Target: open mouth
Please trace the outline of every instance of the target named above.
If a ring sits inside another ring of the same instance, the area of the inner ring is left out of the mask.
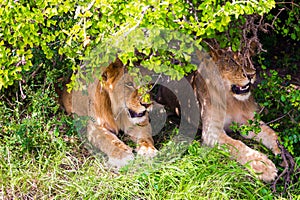
[[[136,112],[130,109],[129,108],[129,113],[131,118],[134,118],[141,117],[145,116],[146,112],[146,110],[140,113],[136,113]]]
[[[232,85],[231,89],[233,93],[238,94],[242,94],[249,93],[250,91],[250,87],[251,83],[249,82],[247,85],[243,86]]]

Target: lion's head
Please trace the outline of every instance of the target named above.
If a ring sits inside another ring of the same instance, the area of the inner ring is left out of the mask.
[[[220,57],[219,55],[216,59],[216,55],[213,56],[213,58],[217,63],[219,67],[220,73],[223,79],[226,92],[233,96],[236,100],[243,101],[248,100],[251,94],[251,93],[250,89],[252,84],[254,84],[256,76],[256,72],[255,69],[249,66],[244,64],[237,54],[229,55],[224,54]]]
[[[148,110],[151,104],[148,102],[143,101],[142,93],[139,93],[139,88],[134,81],[132,76],[125,72],[124,66],[121,61],[118,59],[109,65],[105,70],[102,75],[102,82],[100,82],[101,86],[109,95],[111,102],[111,106],[113,114],[116,118],[120,116],[125,113],[132,124],[141,124],[145,123],[148,119]]]

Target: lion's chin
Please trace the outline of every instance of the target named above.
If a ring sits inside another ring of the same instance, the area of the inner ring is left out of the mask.
[[[133,118],[137,118],[145,116],[146,112],[146,110],[145,110],[142,112],[138,113],[130,109],[128,109],[130,117]]]
[[[128,109],[128,117],[131,123],[139,125],[139,124],[143,124],[147,119],[146,115],[147,111],[147,110],[142,111],[144,112],[136,112],[130,109]]]
[[[251,92],[249,92],[245,94],[233,94],[234,98],[240,101],[244,101],[248,100],[251,94]]]
[[[139,125],[145,123],[147,119],[147,117],[145,116],[141,116],[143,117],[135,117],[133,118],[129,117],[129,119],[131,123]]]

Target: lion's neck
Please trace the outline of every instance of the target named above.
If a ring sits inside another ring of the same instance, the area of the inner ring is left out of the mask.
[[[254,117],[254,113],[257,109],[257,106],[252,95],[246,100],[242,101],[238,100],[232,96],[229,96],[228,94],[226,101],[226,112],[225,127],[226,129],[230,126],[233,121],[238,123],[243,124],[247,123],[248,118],[249,119],[251,119]]]

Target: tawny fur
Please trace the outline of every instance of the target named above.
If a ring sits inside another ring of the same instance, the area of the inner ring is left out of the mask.
[[[145,112],[145,115],[140,117],[130,117],[129,110],[133,111],[136,113],[143,113],[147,109],[141,101],[141,97],[138,93],[133,81],[133,78],[126,73],[124,73],[124,67],[120,60],[117,60],[109,65],[102,74],[102,80],[95,79],[93,83],[89,84],[87,90],[87,94],[81,91],[73,91],[69,94],[65,89],[61,97],[61,101],[67,113],[75,113],[80,116],[88,116],[92,119],[88,121],[87,128],[87,138],[90,143],[108,156],[110,164],[117,167],[121,167],[127,164],[131,160],[135,158],[131,148],[117,137],[118,132],[121,130],[131,138],[137,145],[137,154],[149,157],[153,157],[157,151],[154,146],[152,136],[151,126],[149,122],[148,112]]]
[[[277,175],[277,170],[272,161],[268,159],[266,155],[250,148],[243,143],[228,136],[225,131],[230,130],[230,125],[234,122],[241,124],[247,124],[249,119],[253,119],[254,113],[259,110],[251,93],[237,95],[232,92],[231,87],[234,84],[240,86],[246,85],[250,80],[253,85],[255,78],[255,70],[247,68],[246,66],[239,65],[238,60],[232,62],[223,57],[219,57],[220,55],[213,54],[212,58],[207,54],[198,52],[198,56],[200,63],[198,70],[187,77],[193,88],[198,100],[201,114],[201,126],[203,143],[210,146],[218,145],[226,145],[231,154],[239,163],[244,164],[248,163],[255,173],[257,173],[259,178],[267,182],[274,180]],[[275,155],[282,153],[277,145],[278,137],[274,131],[269,127],[260,122],[261,132],[257,134],[250,132],[244,137],[253,139],[260,142],[273,151]],[[175,113],[179,106],[176,97],[167,89],[162,87],[159,92],[159,102],[170,107]]]

